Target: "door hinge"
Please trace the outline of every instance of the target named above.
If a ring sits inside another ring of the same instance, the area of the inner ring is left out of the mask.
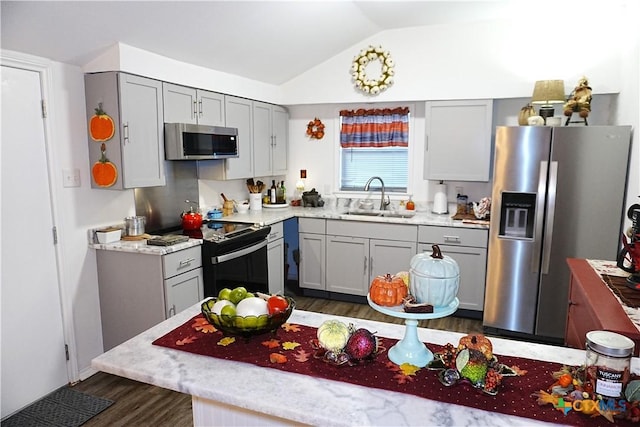
[[[65,352],[66,360],[68,361],[70,360],[69,353],[69,349],[67,344],[65,344]]]
[[[52,231],[53,239],[53,243],[54,245],[58,243],[57,232],[57,227],[55,226],[53,226]]]
[[[47,108],[45,100],[41,100],[41,104],[42,116],[43,118],[47,118]]]

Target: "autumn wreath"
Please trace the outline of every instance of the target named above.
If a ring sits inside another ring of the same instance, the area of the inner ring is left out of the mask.
[[[323,139],[325,126],[321,121],[321,120],[316,117],[316,118],[308,123],[306,134],[313,139]]]
[[[353,59],[351,70],[352,77],[357,88],[368,94],[375,95],[385,90],[393,84],[394,66],[394,62],[389,52],[384,50],[381,46],[376,47],[371,46],[360,51],[359,55]],[[375,79],[367,75],[367,66],[376,61],[380,64],[380,74]]]

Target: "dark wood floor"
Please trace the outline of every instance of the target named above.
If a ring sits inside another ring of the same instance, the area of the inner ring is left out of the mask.
[[[192,426],[191,396],[100,372],[74,386],[75,389],[97,396],[113,400],[113,405],[83,425],[89,427],[126,426],[170,426],[175,427]],[[403,323],[402,319],[391,318],[372,309],[366,304],[353,303],[295,296],[296,309],[394,323]],[[450,316],[445,318],[419,322],[421,327],[461,332],[482,332],[481,321]]]

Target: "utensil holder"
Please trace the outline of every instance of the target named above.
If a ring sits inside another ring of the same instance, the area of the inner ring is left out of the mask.
[[[249,196],[249,207],[251,211],[258,211],[262,209],[262,194],[260,193],[250,193]]]

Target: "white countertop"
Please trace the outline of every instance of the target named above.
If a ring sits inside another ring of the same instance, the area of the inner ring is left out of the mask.
[[[258,211],[251,211],[241,214],[236,213],[232,215],[221,218],[221,221],[252,223],[257,223],[263,225],[268,225],[295,217],[334,219],[350,221],[356,221],[378,223],[391,223],[402,224],[459,227],[468,228],[487,229],[490,227],[485,224],[479,224],[452,219],[452,214],[436,214],[424,211],[415,211],[415,215],[407,218],[393,217],[384,217],[360,215],[349,215],[346,208],[333,208],[323,207],[319,208],[307,207],[295,207],[289,206],[282,208],[264,208]]]
[[[116,242],[103,244],[97,243],[89,243],[89,247],[94,249],[127,252],[132,252],[159,256],[164,255],[193,247],[202,245],[202,239],[196,239],[190,238],[188,241],[168,246],[159,246],[147,245],[146,240],[134,240],[136,241],[121,240]]]
[[[364,387],[199,355],[152,345],[153,341],[181,325],[201,311],[199,303],[94,359],[91,366],[98,370],[225,404],[312,425],[352,426],[379,425],[390,426],[413,425],[442,425],[447,426],[470,425],[512,426],[523,425],[552,425],[529,419],[433,401],[406,394]],[[573,365],[584,364],[585,352],[581,350],[495,338],[491,338],[496,354],[516,356]],[[317,327],[327,318],[336,318],[368,329],[377,331],[377,335],[399,339],[404,335],[405,326],[294,310],[289,322]],[[451,332],[418,328],[418,334],[421,341],[437,344],[457,343],[462,334]],[[636,357],[632,361],[632,371],[637,374],[640,363]]]
[[[359,215],[349,215],[346,208],[330,208],[296,207],[288,206],[281,208],[264,208],[258,211],[250,211],[242,214],[236,213],[232,215],[216,219],[216,221],[229,222],[235,222],[264,225],[269,225],[297,217],[331,219],[377,223],[385,223],[455,227],[481,229],[488,230],[489,226],[485,224],[479,224],[457,220],[453,220],[451,214],[438,214],[416,211],[414,216],[406,218],[396,217],[383,217]],[[201,239],[191,239],[187,242],[165,247],[147,245],[145,240],[133,241],[121,240],[117,242],[105,244],[95,243],[94,236],[96,228],[88,230],[89,247],[94,249],[141,253],[153,255],[163,255],[203,244]]]

